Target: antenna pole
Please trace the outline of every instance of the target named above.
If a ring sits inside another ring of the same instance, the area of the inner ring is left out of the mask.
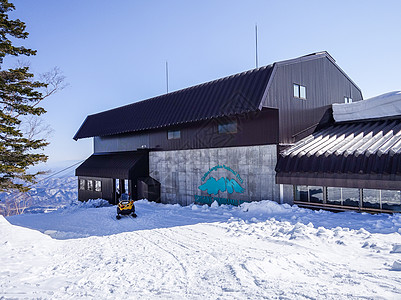
[[[168,61],[166,61],[166,66],[165,64],[166,72],[166,88],[168,94],[169,92],[169,81],[168,74],[169,76],[168,71]]]
[[[257,24],[255,24],[255,58],[256,68],[258,68],[258,37]]]

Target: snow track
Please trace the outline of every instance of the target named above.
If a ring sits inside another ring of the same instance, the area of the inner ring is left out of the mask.
[[[332,226],[328,228],[320,227],[308,222],[301,223],[275,219],[259,213],[264,210],[262,202],[256,220],[251,211],[235,213],[236,209],[224,207],[204,212],[204,222],[200,222],[202,207],[186,208],[139,202],[139,218],[123,218],[117,222],[114,218],[115,207],[86,208],[96,210],[92,213],[95,220],[87,220],[84,235],[94,231],[98,235],[103,229],[87,228],[102,215],[111,232],[120,231],[102,236],[94,236],[64,240],[56,240],[37,231],[13,225],[0,216],[0,253],[2,253],[0,273],[0,298],[85,299],[303,299],[399,299],[401,295],[401,274],[394,265],[394,261],[401,261],[401,237],[396,227],[392,233],[385,234],[363,229],[351,229]],[[373,224],[373,220],[390,224],[400,223],[398,218],[385,216],[378,220],[377,216],[359,215]],[[140,229],[153,226],[168,216],[174,216],[178,226],[164,223],[165,228]],[[75,220],[74,214],[82,215],[85,208],[59,214],[64,221]],[[330,218],[341,220],[346,214],[328,214]],[[327,215],[312,213],[310,219],[319,220]],[[22,216],[9,218],[23,222],[32,218]],[[293,214],[289,219],[305,217],[305,211],[301,215]],[[198,221],[190,225],[185,225],[191,218]],[[277,206],[277,216],[283,207]],[[57,231],[54,236],[66,236]],[[224,217],[225,221],[215,220]],[[65,227],[73,229],[68,223]],[[128,226],[131,232],[125,232]]]

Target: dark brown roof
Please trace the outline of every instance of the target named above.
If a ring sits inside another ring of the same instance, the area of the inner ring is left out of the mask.
[[[96,177],[109,178],[130,179],[134,177],[143,177],[148,176],[148,154],[145,152],[132,151],[128,152],[117,152],[111,153],[93,154],[80,165],[75,171],[75,176],[81,176]]]
[[[258,110],[269,79],[272,73],[273,65],[270,65],[195,86],[128,105],[88,116],[83,123],[74,137],[75,140],[88,137],[109,135],[153,129],[213,118],[240,114]]]

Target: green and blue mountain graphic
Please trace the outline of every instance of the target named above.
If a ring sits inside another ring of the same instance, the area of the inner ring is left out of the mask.
[[[245,189],[234,179],[230,179],[226,178],[223,177],[217,180],[215,178],[211,177],[205,183],[200,186],[199,187],[200,190],[205,191],[210,195],[213,194],[218,194],[219,191],[223,192],[227,191],[230,194],[234,192],[241,193],[243,193]]]

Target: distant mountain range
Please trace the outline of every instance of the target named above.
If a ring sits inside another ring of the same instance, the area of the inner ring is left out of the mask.
[[[72,202],[77,201],[77,177],[73,176],[69,176],[67,177],[56,177],[46,179],[39,182],[27,193],[24,194],[20,193],[0,193],[0,215],[13,215],[23,213],[38,213],[51,211],[68,205]]]

